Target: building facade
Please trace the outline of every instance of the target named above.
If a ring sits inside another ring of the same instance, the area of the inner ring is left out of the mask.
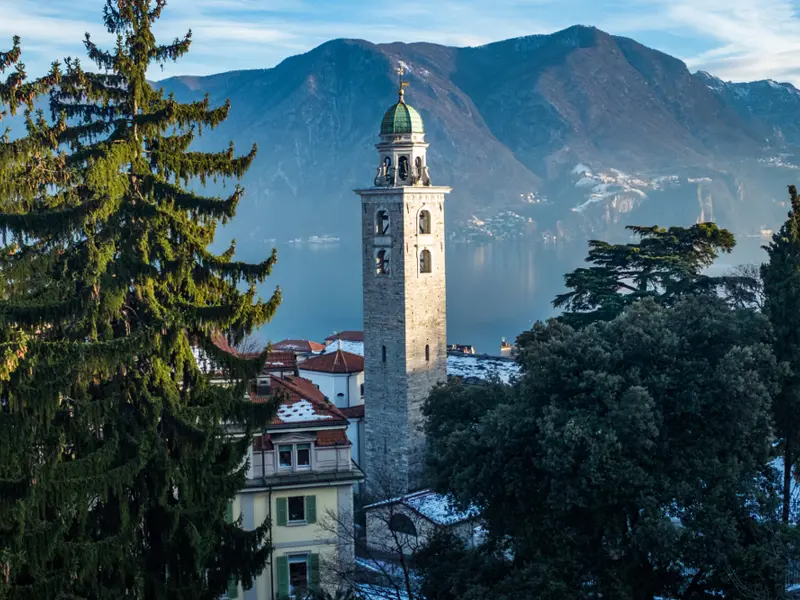
[[[352,519],[354,485],[363,480],[364,475],[351,459],[352,446],[347,437],[348,419],[309,381],[295,376],[271,376],[268,390],[263,387],[250,398],[255,402],[264,402],[279,394],[281,403],[274,421],[256,437],[250,451],[246,486],[237,495],[231,506],[231,519],[241,518],[244,529],[254,529],[269,520],[272,554],[269,563],[250,590],[232,586],[227,597],[247,600],[286,600],[318,588],[333,591],[337,583],[325,581],[321,567],[327,563],[345,563],[353,559],[353,544],[344,543],[349,537],[335,530],[335,525]]]
[[[365,417],[365,467],[368,477],[367,486],[372,490],[374,483],[393,493],[419,489],[425,485],[424,468],[425,439],[422,429],[421,406],[435,385],[446,380],[447,357],[444,199],[451,188],[432,186],[428,170],[423,122],[417,111],[406,103],[402,83],[398,102],[388,109],[381,123],[377,173],[372,187],[355,190],[361,197],[366,412]]]

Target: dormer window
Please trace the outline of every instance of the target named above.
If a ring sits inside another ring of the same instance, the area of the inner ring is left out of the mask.
[[[384,236],[389,234],[390,226],[390,220],[389,216],[388,211],[384,210],[380,210],[376,212],[375,227],[375,234],[380,236]]]
[[[293,471],[311,469],[311,443],[305,443],[303,444],[283,444],[278,446],[278,453],[279,469],[282,471]]]
[[[419,215],[419,234],[431,234],[431,217],[430,212],[426,210],[422,210]]]

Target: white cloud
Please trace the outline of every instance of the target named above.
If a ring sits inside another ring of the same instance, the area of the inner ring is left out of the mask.
[[[646,12],[616,20],[613,16],[609,18],[609,27],[620,33],[628,33],[642,41],[647,39],[647,33],[669,31],[677,35],[702,39],[711,49],[696,53],[678,52],[690,68],[707,70],[724,79],[743,81],[768,78],[791,81],[800,85],[800,37],[796,34],[800,27],[800,21],[791,0],[639,0],[634,4],[639,8],[644,8]]]
[[[166,65],[164,74],[205,74],[234,69],[271,67],[287,56],[308,50],[334,37],[364,38],[374,42],[425,41],[453,45],[477,45],[506,38],[554,31],[579,22],[594,24],[612,33],[627,35],[658,49],[668,32],[674,42],[664,50],[684,59],[692,69],[704,69],[726,79],[747,80],[770,78],[800,82],[800,22],[789,0],[406,0],[170,0],[156,31],[167,39],[182,35],[190,27],[193,31],[193,49],[185,61]],[[100,20],[102,0],[0,0],[0,49],[7,47],[11,34],[23,35],[25,60],[32,75],[44,72],[51,61],[66,55],[83,56],[82,35],[89,30],[98,40],[107,39]]]

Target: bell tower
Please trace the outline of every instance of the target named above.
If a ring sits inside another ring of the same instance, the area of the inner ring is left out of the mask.
[[[372,187],[355,190],[361,196],[365,367],[365,433],[367,486],[376,493],[403,493],[425,487],[424,468],[425,440],[422,428],[422,405],[435,385],[446,380],[446,298],[444,200],[451,188],[432,185],[427,165],[423,122],[418,112],[406,103],[401,69],[398,102],[386,111],[380,126],[377,170]]]

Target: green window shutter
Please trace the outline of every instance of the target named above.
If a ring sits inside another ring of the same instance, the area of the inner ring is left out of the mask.
[[[305,505],[306,521],[308,524],[312,524],[316,522],[316,496],[305,496]]]
[[[225,520],[226,518],[226,523],[233,523],[233,501],[229,500],[227,504],[226,515]]]
[[[277,569],[278,593],[278,598],[281,600],[289,599],[289,572],[288,557],[284,556],[279,556],[276,560]]]
[[[311,591],[316,591],[320,589],[320,567],[319,554],[314,553],[308,555],[307,560],[309,583],[309,587]]]
[[[228,585],[227,594],[228,599],[236,599],[238,596],[238,583],[235,578],[231,578]]]
[[[277,526],[286,526],[288,521],[288,498],[276,498],[277,518]]]

